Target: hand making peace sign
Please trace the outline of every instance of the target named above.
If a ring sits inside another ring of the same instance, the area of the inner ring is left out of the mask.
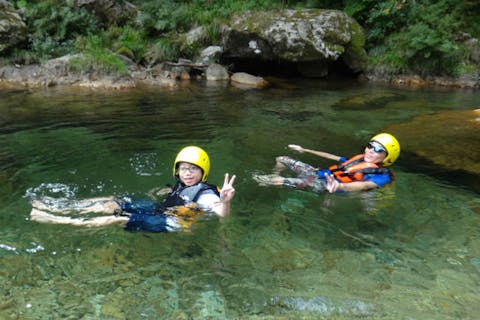
[[[221,189],[220,194],[220,198],[222,202],[230,202],[234,196],[235,192],[233,185],[234,182],[237,176],[233,175],[230,180],[229,179],[229,175],[227,172],[225,175],[224,183]]]

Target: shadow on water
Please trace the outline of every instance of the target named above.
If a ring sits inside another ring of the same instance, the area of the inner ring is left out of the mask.
[[[444,184],[454,186],[458,188],[471,191],[480,194],[480,184],[478,183],[480,176],[467,172],[459,170],[449,170],[443,167],[437,165],[427,159],[417,156],[414,154],[406,152],[402,152],[402,164],[400,164],[403,170],[417,174],[427,175],[435,179]]]

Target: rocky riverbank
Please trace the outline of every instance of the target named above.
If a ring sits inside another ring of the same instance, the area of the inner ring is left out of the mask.
[[[127,89],[145,85],[174,88],[189,82],[205,80],[212,81],[227,81],[234,85],[245,86],[249,88],[261,88],[266,87],[270,84],[262,76],[256,76],[243,72],[231,72],[224,66],[214,63],[207,64],[201,63],[194,63],[189,60],[182,60],[178,62],[164,62],[148,68],[129,63],[127,75],[107,74],[93,70],[82,72],[72,72],[69,66],[69,62],[72,56],[67,56],[51,60],[42,65],[9,65],[0,67],[0,85],[11,87],[19,86],[24,87],[78,86],[87,88],[118,89]],[[465,75],[456,78],[450,77],[421,77],[417,75],[384,75],[373,72],[365,72],[358,76],[359,81],[379,82],[401,87],[411,87],[416,88],[434,86],[468,89],[480,89],[480,75],[476,74]]]

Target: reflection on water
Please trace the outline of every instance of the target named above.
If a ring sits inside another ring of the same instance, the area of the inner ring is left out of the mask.
[[[394,166],[397,180],[391,187],[373,192],[351,195],[314,194],[307,192],[257,186],[251,178],[252,173],[269,173],[276,155],[287,154],[324,167],[329,162],[304,154],[295,154],[285,148],[288,142],[349,156],[359,151],[365,140],[388,124],[405,122],[417,115],[445,110],[478,108],[480,97],[469,91],[404,90],[355,84],[306,82],[293,87],[250,91],[202,84],[174,91],[144,89],[131,92],[100,92],[63,89],[15,90],[0,92],[0,224],[1,294],[0,319],[258,319],[289,318],[388,319],[475,319],[479,313],[480,243],[479,225],[480,201],[477,193],[469,190],[475,178],[455,174],[450,176],[444,169],[418,170],[418,161],[406,152]],[[152,188],[172,183],[171,166],[176,153],[182,146],[198,143],[210,153],[213,165],[209,181],[220,185],[224,171],[237,174],[237,191],[231,218],[199,221],[192,231],[166,234],[129,233],[116,226],[89,228],[34,223],[28,220],[29,201],[40,196],[74,199],[96,196],[134,194],[144,197]],[[371,109],[354,108],[361,98],[374,101]]]

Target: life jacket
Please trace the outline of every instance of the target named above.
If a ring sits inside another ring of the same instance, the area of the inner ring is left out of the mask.
[[[202,212],[195,204],[201,194],[210,189],[219,196],[219,192],[216,186],[201,182],[192,186],[186,186],[178,181],[162,203],[156,203],[152,202],[146,206],[136,207],[130,211],[132,213],[126,225],[126,230],[133,231],[166,232],[180,230],[178,229],[188,230]]]
[[[381,167],[377,164],[369,162],[364,162],[364,154],[359,154],[340,164],[334,165],[328,168],[337,180],[343,183],[348,183],[358,181],[364,181],[364,174],[383,174],[388,173],[393,181],[393,173],[389,169]]]
[[[183,185],[179,180],[172,189],[172,192],[170,192],[162,203],[166,207],[183,206],[190,203],[197,201],[201,194],[205,191],[210,190],[214,192],[218,197],[220,194],[216,186],[206,183],[201,182],[192,186],[187,186]]]

